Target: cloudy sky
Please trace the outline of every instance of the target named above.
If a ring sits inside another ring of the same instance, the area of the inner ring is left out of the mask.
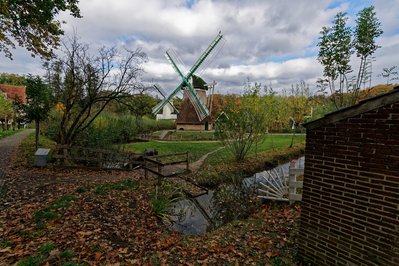
[[[205,0],[171,0],[167,1],[153,0],[81,0],[79,4],[83,18],[77,19],[64,14],[60,17],[67,22],[62,26],[68,36],[75,30],[83,41],[89,44],[93,50],[102,45],[133,48],[140,47],[147,53],[149,60],[144,66],[145,72],[142,78],[146,83],[158,83],[167,91],[172,91],[181,80],[164,57],[165,50],[174,49],[188,69],[206,48],[220,30],[226,42],[215,58],[201,74],[208,83],[217,82],[215,90],[221,93],[242,93],[244,85],[248,81],[270,85],[279,92],[304,79],[313,89],[317,79],[322,76],[322,68],[316,59],[318,51],[317,46],[320,29],[329,24],[338,11],[346,11],[350,17],[349,24],[353,25],[357,13],[366,6],[374,5],[384,33],[377,41],[382,47],[374,55],[372,84],[376,84],[385,82],[376,75],[381,73],[383,67],[399,65],[399,0],[353,0],[349,1],[339,0]],[[13,62],[0,53],[0,72],[42,74],[40,58],[33,58],[23,49],[18,48],[14,53]],[[355,57],[353,63],[355,71],[357,66]]]

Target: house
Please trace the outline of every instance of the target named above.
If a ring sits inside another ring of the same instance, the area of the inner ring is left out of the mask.
[[[358,104],[329,114],[322,118],[306,124],[307,132],[305,153],[306,157],[300,229],[299,234],[299,256],[318,265],[399,265],[399,89],[395,89],[387,93],[362,101]]]
[[[20,86],[4,84],[0,84],[0,93],[4,94],[8,100],[13,101],[22,101],[20,102],[25,103],[27,102],[26,93],[26,87],[24,86]],[[13,122],[17,121],[17,119],[20,114],[19,114],[14,111],[13,112],[10,116],[2,117],[0,119],[0,124],[3,128],[4,129],[8,129],[10,125],[16,124]],[[18,127],[20,126],[18,123]]]
[[[22,103],[26,103],[26,88],[25,86],[21,86],[4,84],[0,84],[0,91],[4,93],[8,99],[12,100],[13,101],[19,99],[17,100],[21,100]]]
[[[176,109],[171,103],[167,103],[163,108],[163,109],[162,113],[156,115],[156,120],[161,120],[165,119],[170,120],[176,120],[177,116],[177,112],[178,113]]]

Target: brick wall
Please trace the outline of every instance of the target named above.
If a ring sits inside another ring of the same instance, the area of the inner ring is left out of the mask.
[[[399,265],[399,102],[333,123],[308,130],[307,135],[305,172],[299,242],[299,251],[301,256],[306,258],[318,265]]]

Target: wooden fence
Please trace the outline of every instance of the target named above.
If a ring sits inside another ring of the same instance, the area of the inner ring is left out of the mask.
[[[139,159],[144,157],[143,155],[129,152],[124,152],[112,150],[102,149],[89,148],[80,146],[57,145],[56,149],[57,149],[53,156],[54,159],[56,159],[57,163],[64,166],[79,167],[91,168],[112,169],[130,170],[137,166],[143,165],[143,161]]]

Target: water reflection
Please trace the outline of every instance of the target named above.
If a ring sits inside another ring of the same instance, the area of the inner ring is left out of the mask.
[[[246,217],[258,207],[260,203],[256,196],[258,185],[262,181],[261,176],[267,175],[267,171],[258,173],[251,177],[244,179],[240,184],[225,186],[221,187],[214,191],[208,191],[208,193],[194,198],[186,198],[175,203],[172,208],[172,228],[177,231],[184,233],[197,235],[202,234],[235,219]],[[290,163],[285,163],[273,169],[279,171],[283,171],[284,175],[288,175]],[[296,168],[304,167],[305,158],[301,156],[296,162]]]

